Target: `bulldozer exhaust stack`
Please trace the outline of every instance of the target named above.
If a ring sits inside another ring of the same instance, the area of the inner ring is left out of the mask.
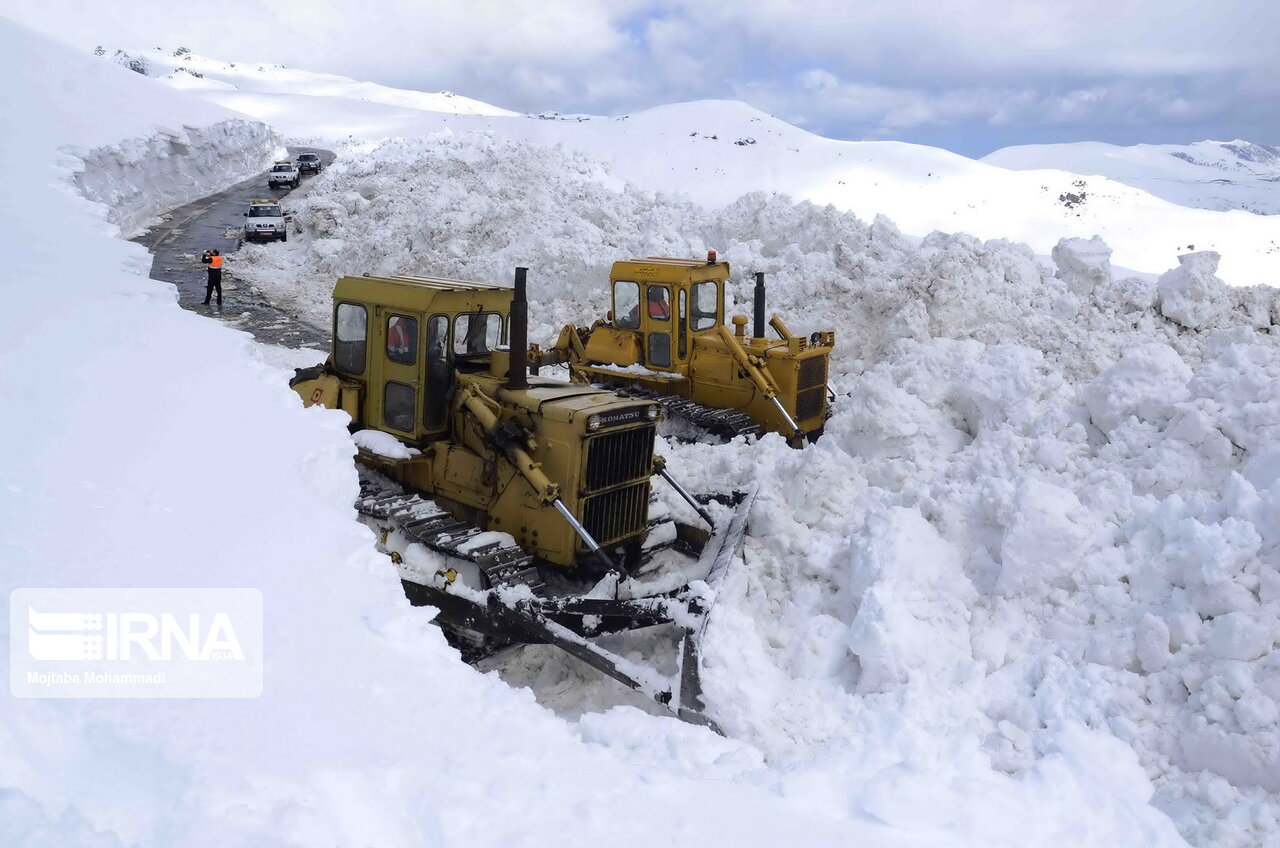
[[[766,299],[764,277],[764,272],[756,272],[755,277],[754,302],[754,315],[753,338],[760,339],[765,338],[766,314]]]
[[[509,360],[507,388],[514,390],[528,389],[528,320],[526,287],[527,267],[517,267],[515,271],[514,290],[510,316],[510,324],[508,345],[509,349]]]

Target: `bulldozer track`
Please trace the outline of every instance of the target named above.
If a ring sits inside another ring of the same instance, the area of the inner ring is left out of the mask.
[[[509,536],[487,531],[454,517],[430,500],[404,490],[393,482],[362,473],[361,488],[355,507],[360,514],[389,524],[408,538],[449,556],[472,562],[484,573],[489,585],[484,588],[524,585],[537,594],[545,587],[533,558],[513,542],[503,543]]]
[[[647,389],[632,386],[617,389],[625,395],[658,402],[669,416],[683,419],[712,435],[728,440],[741,436],[760,437],[762,428],[745,413],[709,407],[685,398],[659,394]]]

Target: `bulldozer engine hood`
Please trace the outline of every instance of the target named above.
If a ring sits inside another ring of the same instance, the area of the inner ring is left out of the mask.
[[[599,415],[597,427],[607,427],[649,420],[646,411],[653,403],[622,397],[612,391],[583,386],[570,386],[562,382],[531,377],[529,389],[517,390],[502,389],[498,395],[503,402],[522,407],[530,413],[552,421],[571,423]]]

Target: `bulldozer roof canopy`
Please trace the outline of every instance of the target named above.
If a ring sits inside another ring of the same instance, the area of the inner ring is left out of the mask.
[[[643,259],[636,259],[614,262],[611,272],[611,280],[627,280],[672,283],[689,283],[710,280],[724,280],[728,278],[730,271],[728,262],[717,262],[709,264],[704,260],[661,257],[650,257]]]
[[[355,301],[414,311],[456,312],[482,310],[509,314],[513,292],[511,287],[479,282],[408,275],[389,276],[350,276],[339,279],[334,290],[334,301]]]

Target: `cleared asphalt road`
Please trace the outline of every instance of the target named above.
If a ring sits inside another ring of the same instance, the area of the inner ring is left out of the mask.
[[[163,222],[133,240],[148,247],[153,256],[150,278],[176,284],[181,307],[218,318],[230,325],[251,333],[257,341],[294,348],[308,346],[328,349],[330,330],[313,326],[276,306],[262,293],[245,281],[238,281],[232,269],[224,270],[222,283],[224,307],[202,305],[206,288],[206,266],[199,261],[205,249],[219,249],[224,256],[238,249],[249,201],[256,198],[285,198],[290,190],[267,188],[267,173],[263,172],[224,191],[183,206],[167,214]],[[291,159],[304,152],[319,153],[326,168],[334,159],[332,151],[292,146],[288,151]],[[304,184],[313,175],[303,175]],[[288,211],[287,201],[281,205]]]

